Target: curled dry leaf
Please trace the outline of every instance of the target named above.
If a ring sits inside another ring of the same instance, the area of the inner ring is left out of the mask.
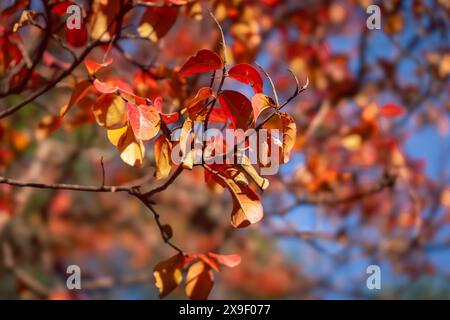
[[[188,60],[181,68],[179,72],[180,77],[184,77],[189,76],[193,74],[206,72],[221,69],[223,64],[222,60],[219,55],[210,50],[204,49],[199,51],[198,51],[196,55],[188,59]]]

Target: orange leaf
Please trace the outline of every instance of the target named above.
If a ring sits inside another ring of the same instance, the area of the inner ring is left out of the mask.
[[[227,255],[223,255],[210,252],[208,252],[208,255],[213,258],[217,260],[217,262],[228,267],[232,267],[230,268],[237,266],[241,263],[241,256],[237,254]]]
[[[209,265],[202,261],[198,261],[190,267],[187,273],[186,280],[185,290],[187,295],[190,299],[203,300],[207,298],[214,284],[214,279],[213,274]]]
[[[198,253],[198,258],[199,258],[207,264],[214,270],[218,272],[220,272],[219,266],[217,264],[213,259],[202,253],[200,253],[199,255]]]
[[[228,188],[232,194],[233,198],[233,207],[231,219],[231,224],[236,228],[242,228],[255,223],[259,222],[263,217],[263,208],[261,204],[260,200],[258,196],[250,187],[246,186],[239,186],[239,189],[234,186]]]
[[[267,129],[278,129],[282,135],[282,140],[283,138],[282,145],[283,151],[280,157],[280,163],[287,163],[290,158],[290,153],[293,147],[295,142],[297,129],[296,128],[296,124],[292,117],[288,114],[283,112],[284,113],[279,113],[274,115],[263,127]]]
[[[95,61],[91,60],[85,60],[84,63],[87,70],[90,75],[92,75],[96,73],[101,69],[105,67],[110,65],[113,61],[112,57],[105,62],[103,63],[99,63]]]
[[[154,106],[142,105],[136,105],[132,103],[127,103],[127,111],[130,123],[134,133],[137,139],[142,140],[149,140],[155,136],[159,132],[160,120],[159,114],[157,110]]]
[[[254,114],[255,116],[255,120],[257,119],[262,112],[270,108],[276,107],[275,106],[275,102],[270,97],[266,95],[261,93],[256,93],[252,98],[251,102],[253,109]]]
[[[214,52],[210,50],[204,49],[199,51],[198,51],[196,55],[188,59],[188,61],[180,68],[179,74],[182,78],[193,74],[206,72],[216,70],[222,68],[222,61],[220,57]]]
[[[216,259],[219,263],[231,268],[233,268],[241,264],[242,259],[240,255],[236,254],[233,254],[225,255],[212,252],[208,252],[208,255],[212,258]]]
[[[188,110],[193,107],[197,105],[200,102],[212,96],[213,94],[213,92],[211,88],[209,87],[203,87],[201,88],[200,88],[195,97],[188,102],[186,106],[186,107]]]
[[[70,110],[72,106],[79,102],[87,93],[91,85],[90,81],[88,80],[84,80],[75,85],[74,89],[73,91],[68,105],[61,109],[60,115],[62,117]]]
[[[93,83],[93,84],[97,91],[98,91],[101,93],[114,93],[118,91],[118,89],[117,87],[101,81],[97,79],[95,79]]]

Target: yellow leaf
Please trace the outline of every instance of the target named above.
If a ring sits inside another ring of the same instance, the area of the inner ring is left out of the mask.
[[[114,94],[104,94],[96,100],[93,106],[93,112],[96,120],[99,125],[107,128],[108,129],[123,127],[127,121],[128,117],[126,111],[126,104],[124,100],[120,97]]]
[[[169,141],[162,134],[155,142],[154,146],[155,162],[156,167],[155,176],[156,179],[162,179],[167,178],[169,174],[171,169],[171,145]]]
[[[145,149],[144,145],[142,141],[136,140],[135,136],[130,126],[128,126],[126,132],[120,139],[118,146],[120,156],[124,162],[131,166],[140,167],[142,166],[145,153]]]
[[[107,130],[107,135],[109,140],[114,146],[118,146],[119,142],[123,135],[127,132],[128,126],[124,126],[124,127],[116,129],[111,129]]]

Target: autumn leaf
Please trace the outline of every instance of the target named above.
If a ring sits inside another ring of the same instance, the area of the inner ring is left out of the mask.
[[[60,112],[61,117],[62,117],[71,109],[73,105],[77,104],[87,93],[91,85],[90,81],[89,80],[85,80],[76,84],[74,88],[69,102],[67,106],[63,107]]]
[[[184,77],[189,76],[193,74],[206,72],[216,70],[222,68],[223,63],[221,58],[214,52],[210,50],[205,49],[198,51],[196,55],[188,59],[188,61],[183,65],[179,71],[179,76]]]
[[[89,75],[93,75],[95,74],[101,69],[110,65],[113,61],[113,59],[111,58],[106,61],[102,63],[99,63],[93,60],[85,60],[84,63]]]
[[[118,146],[121,138],[122,138],[127,131],[128,130],[128,126],[123,126],[125,127],[115,129],[111,129],[107,130],[107,135],[108,139],[114,146]]]
[[[255,93],[261,93],[263,86],[263,81],[258,71],[250,64],[242,63],[243,64],[238,64],[232,67],[228,72],[229,77],[234,79],[242,83],[251,85]]]
[[[230,165],[211,165],[210,168],[220,174],[220,176],[215,175],[215,181],[230,191],[233,202],[233,207],[231,217],[231,224],[236,228],[241,228],[257,222],[261,220],[263,216],[263,208],[258,196],[249,186],[244,174],[234,167]]]
[[[231,121],[235,129],[241,129],[245,130],[249,128],[253,122],[254,118],[253,109],[250,101],[242,94],[236,91],[230,90],[223,90],[218,96],[219,102],[224,111],[227,116]]]
[[[219,266],[218,265],[216,261],[210,257],[202,253],[201,253],[197,255],[199,259],[206,263],[206,264],[214,270],[218,272],[220,272]]]
[[[265,190],[269,187],[269,183],[268,179],[261,177],[254,167],[251,163],[249,158],[245,155],[242,155],[241,160],[242,158],[242,164],[241,162],[238,166],[250,176],[255,183],[261,190]]]
[[[162,262],[155,266],[153,274],[155,281],[156,285],[160,292],[159,297],[162,298],[166,296],[174,290],[182,281],[183,276],[182,274],[184,262],[184,258],[182,254],[177,254],[169,259]]]
[[[239,188],[233,186],[228,188],[232,194],[233,198],[233,207],[231,217],[231,223],[233,227],[238,228],[242,228],[255,223],[259,222],[263,217],[263,208],[259,198],[257,194],[248,186],[239,186]]]
[[[96,120],[99,125],[107,128],[108,129],[123,127],[128,119],[126,109],[126,105],[125,101],[118,96],[113,94],[105,94],[96,99],[92,107],[93,113]]]
[[[195,97],[188,101],[185,107],[188,110],[194,107],[202,101],[207,99],[212,96],[213,96],[213,92],[211,88],[209,87],[204,87],[200,88]]]
[[[270,108],[274,108],[275,106],[275,102],[270,97],[266,95],[261,93],[256,93],[252,98],[251,102],[253,109],[255,120],[260,116],[262,112]]]
[[[227,255],[217,254],[212,252],[208,252],[208,255],[219,263],[225,266],[232,268],[238,266],[241,262],[241,256],[237,254]]]
[[[127,103],[127,111],[130,124],[137,139],[145,141],[151,139],[156,136],[159,131],[160,122],[160,118],[159,114],[157,110],[154,106],[142,105],[136,105],[132,103]]]
[[[186,280],[185,291],[187,295],[190,299],[197,300],[202,300],[207,299],[210,292],[214,284],[214,277],[210,266],[203,261],[198,261],[191,266],[188,271],[186,276]]]
[[[162,179],[167,178],[169,174],[171,169],[171,145],[165,136],[161,135],[156,140],[154,146],[154,150],[156,170],[154,175],[156,179]]]
[[[118,90],[117,86],[109,84],[110,83],[103,82],[97,79],[95,79],[93,83],[95,89],[101,93],[114,93],[118,91]]]
[[[263,125],[263,128],[268,129],[278,129],[282,136],[282,153],[280,156],[280,163],[287,163],[290,158],[290,153],[293,147],[295,142],[297,129],[296,128],[296,124],[292,117],[288,114],[283,112],[284,113],[278,113],[273,115],[269,121]]]
[[[120,155],[121,159],[127,164],[131,166],[138,167],[142,167],[143,161],[145,154],[145,147],[141,140],[137,140],[131,127],[129,125],[125,133],[120,139],[118,143],[118,148]]]
[[[67,43],[76,48],[83,47],[87,42],[88,38],[88,34],[87,30],[86,25],[83,21],[82,23],[81,21],[80,28],[68,29],[66,26],[66,37]]]
[[[380,108],[380,115],[388,117],[397,117],[403,115],[404,111],[403,108],[398,105],[390,103],[391,104],[386,104]]]
[[[142,17],[137,30],[141,37],[150,39],[151,41],[155,42],[165,36],[169,31],[175,23],[178,15],[179,9],[176,7],[156,7],[152,8],[148,8]]]

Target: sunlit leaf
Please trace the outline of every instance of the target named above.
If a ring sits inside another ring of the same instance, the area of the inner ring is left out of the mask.
[[[137,139],[145,141],[151,139],[158,134],[160,127],[160,118],[159,114],[157,110],[154,106],[144,105],[136,105],[132,103],[127,103],[127,110],[129,121]]]
[[[131,166],[138,167],[142,167],[143,161],[145,154],[145,149],[144,145],[141,141],[136,139],[133,131],[129,125],[124,135],[120,139],[118,145],[118,149],[121,157],[124,162]]]
[[[155,281],[156,285],[160,292],[159,297],[162,298],[164,297],[174,290],[182,281],[183,276],[182,273],[184,261],[184,258],[181,254],[177,254],[169,259],[162,262],[155,266],[153,274]]]
[[[156,179],[163,179],[169,176],[171,168],[171,145],[165,136],[161,135],[156,140],[154,146],[154,150],[156,170],[154,175]]]
[[[186,277],[186,283],[185,290],[187,295],[190,299],[199,300],[203,300],[207,298],[214,284],[214,278],[210,266],[203,261],[198,261],[191,266],[188,271]]]

